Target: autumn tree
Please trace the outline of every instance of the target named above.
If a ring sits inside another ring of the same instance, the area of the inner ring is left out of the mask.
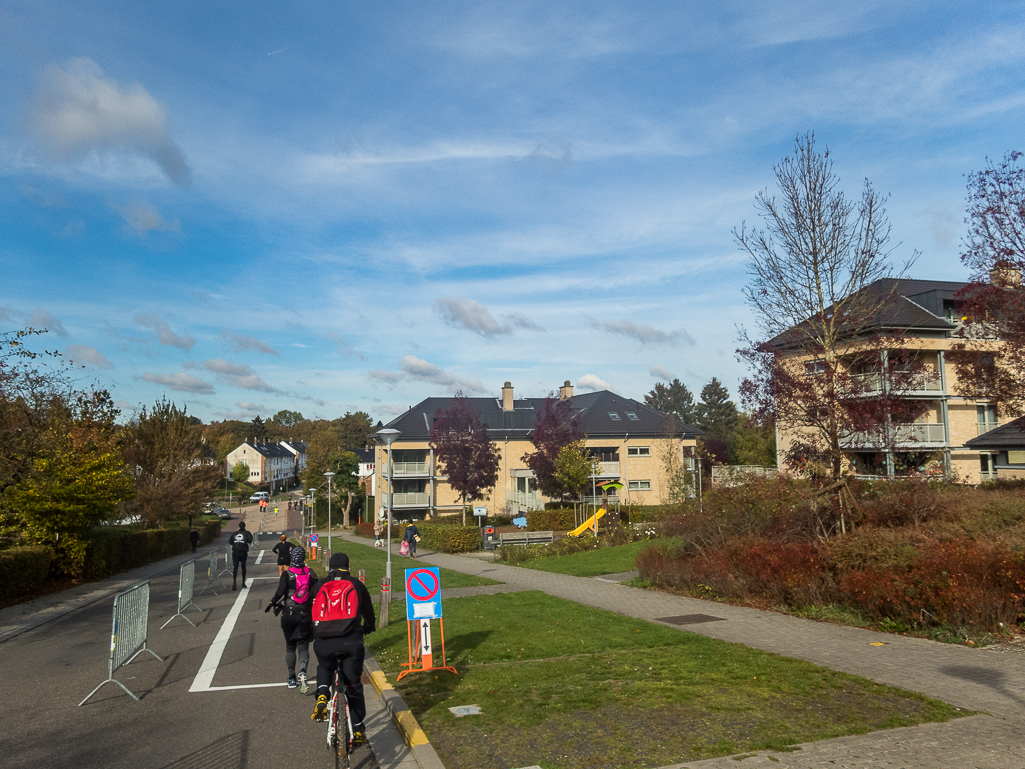
[[[430,445],[434,451],[440,474],[446,475],[448,484],[461,496],[463,509],[462,524],[466,526],[466,504],[474,500],[484,499],[487,492],[493,488],[498,481],[499,453],[497,446],[489,439],[487,425],[481,422],[479,413],[472,407],[466,397],[457,394],[450,408],[437,411],[430,432]]]
[[[361,411],[353,413],[348,412],[342,417],[334,422],[337,428],[342,447],[350,450],[364,448],[370,440],[370,436],[375,430],[371,418],[367,413]]]
[[[1018,165],[1023,153],[1011,152],[998,164],[988,162],[984,170],[970,175],[968,186],[968,231],[961,260],[972,271],[971,282],[959,294],[961,312],[968,320],[958,332],[959,341],[954,345],[951,354],[956,370],[960,394],[970,398],[992,399],[1000,415],[1016,418],[1025,428],[1025,288],[1021,279],[1025,268],[1025,169]]]
[[[198,515],[201,505],[220,481],[222,474],[211,449],[203,441],[201,429],[194,424],[185,407],[179,408],[172,402],[162,399],[150,409],[144,407],[138,417],[126,430],[125,460],[134,471],[136,484],[136,498],[126,509],[141,516],[151,525],[159,519],[187,519],[190,525],[194,516]]]
[[[658,383],[644,398],[647,405],[665,414],[672,414],[685,424],[696,425],[697,412],[693,395],[687,387],[678,378],[674,378],[669,384]]]
[[[553,392],[546,399],[536,417],[532,439],[535,451],[524,455],[522,459],[533,472],[539,490],[548,498],[561,498],[565,491],[557,476],[556,461],[561,450],[582,438],[579,428],[578,417],[574,414],[569,399],[557,399]]]
[[[231,473],[231,477],[235,482],[240,484],[248,482],[250,475],[250,469],[247,463],[239,462],[232,467]]]
[[[583,440],[579,440],[571,443],[560,450],[555,461],[555,479],[564,494],[578,496],[591,478],[601,472],[596,460],[591,457]]]
[[[333,505],[336,498],[345,497],[344,505],[339,507],[342,517],[343,527],[349,528],[352,507],[366,497],[358,482],[359,458],[352,452],[345,450],[339,438],[338,431],[325,422],[324,429],[317,430],[313,435],[307,447],[307,460],[305,469],[300,473],[300,479],[307,491],[312,488],[318,489],[318,500],[324,500],[328,498],[329,485],[324,475],[327,471],[335,473],[330,485]]]
[[[885,309],[897,298],[891,263],[890,230],[882,196],[866,180],[858,200],[849,200],[840,189],[828,148],[820,152],[811,133],[796,140],[793,154],[774,166],[780,199],[763,190],[755,199],[766,229],[735,228],[736,243],[748,256],[750,281],[743,293],[756,316],[760,340],[754,341],[742,332],[743,348],[737,351],[753,373],[741,386],[742,401],[762,423],[772,418],[788,438],[787,459],[810,475],[820,474],[836,484],[847,470],[849,446],[872,433],[872,445],[894,444],[888,425],[907,417],[901,409],[922,407],[900,397],[909,389],[916,365],[913,355],[903,353],[902,329],[885,328]],[[897,367],[885,362],[901,357],[904,365]],[[880,373],[888,384],[877,394]],[[895,372],[906,377],[904,387]]]

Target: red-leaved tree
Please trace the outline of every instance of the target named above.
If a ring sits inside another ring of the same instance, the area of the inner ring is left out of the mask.
[[[462,496],[462,524],[466,524],[466,502],[485,498],[486,492],[497,484],[499,467],[499,452],[497,446],[488,438],[487,425],[481,422],[480,416],[463,395],[457,394],[451,408],[437,411],[430,433],[430,444],[434,451],[441,473],[447,476],[449,485]]]
[[[1017,418],[1020,425],[1025,427],[1025,287],[1021,281],[1025,268],[1025,169],[1019,166],[1021,152],[1010,152],[1000,164],[988,163],[986,169],[970,176],[968,186],[968,217],[969,231],[961,259],[972,271],[972,281],[959,294],[961,314],[967,318],[958,333],[960,341],[953,346],[951,354],[957,373],[960,393],[966,397],[994,399],[999,414]]]
[[[533,472],[539,489],[548,498],[561,498],[567,490],[558,479],[556,461],[561,450],[582,438],[577,418],[573,411],[568,399],[557,399],[553,393],[548,396],[536,418],[532,440],[536,451],[524,455],[522,459]]]

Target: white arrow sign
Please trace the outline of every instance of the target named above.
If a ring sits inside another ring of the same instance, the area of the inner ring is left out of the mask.
[[[420,646],[419,650],[422,661],[422,666],[424,670],[428,670],[433,667],[432,654],[431,624],[429,619],[420,619]]]

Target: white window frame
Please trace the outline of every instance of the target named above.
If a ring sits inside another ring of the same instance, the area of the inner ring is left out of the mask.
[[[650,457],[651,455],[649,446],[628,446],[627,453],[627,457]]]
[[[630,480],[628,483],[628,491],[647,491],[651,490],[651,480]]]

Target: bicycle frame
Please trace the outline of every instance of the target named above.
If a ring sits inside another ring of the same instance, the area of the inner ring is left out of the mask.
[[[341,678],[340,668],[336,668],[332,694],[329,704],[327,722],[328,722],[327,747],[335,753],[336,761],[336,767],[349,767],[349,755],[352,749],[352,737],[353,733],[350,713]]]

